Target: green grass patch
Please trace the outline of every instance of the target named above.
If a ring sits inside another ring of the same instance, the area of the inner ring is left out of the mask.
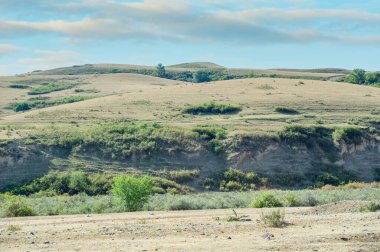
[[[240,112],[242,109],[240,105],[232,104],[220,104],[212,102],[208,103],[193,105],[188,106],[183,109],[183,113],[194,114],[194,115],[203,114],[231,114]]]
[[[33,88],[27,93],[30,95],[36,95],[45,94],[49,93],[63,90],[70,89],[76,86],[76,84],[64,84],[50,83],[48,84]]]

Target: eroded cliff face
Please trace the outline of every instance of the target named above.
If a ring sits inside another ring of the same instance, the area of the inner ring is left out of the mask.
[[[240,139],[234,147],[229,149],[231,153],[228,160],[229,167],[255,172],[273,180],[271,181],[277,181],[279,185],[300,186],[306,186],[311,184],[313,177],[320,172],[326,172],[340,174],[349,174],[361,181],[372,181],[376,179],[376,170],[380,170],[380,142],[375,138],[367,138],[362,138],[362,143],[357,145],[354,144],[348,145],[342,141],[337,147],[335,151],[329,153],[316,146],[311,148],[303,144],[289,144],[285,142],[271,141],[262,141],[259,139]]]
[[[78,153],[62,148],[31,145],[27,145],[20,142],[12,142],[3,147],[6,151],[0,152],[0,188],[20,184],[44,175],[51,169],[65,169],[69,167],[83,168],[91,171],[113,169],[120,171],[134,169],[142,170],[147,169],[200,169],[200,175],[198,181],[231,167],[249,171],[253,171],[276,182],[280,186],[294,187],[311,186],[313,176],[319,172],[351,173],[361,181],[373,181],[377,176],[375,170],[380,168],[380,142],[374,138],[365,138],[359,145],[341,143],[333,153],[328,153],[319,147],[311,148],[301,144],[290,144],[278,140],[266,138],[239,138],[226,140],[226,154],[218,155],[205,146],[190,150],[174,151],[169,148],[159,153],[139,155],[135,155],[126,160],[120,161],[105,159],[94,150]]]
[[[35,146],[27,146],[19,142],[13,142],[5,146],[4,151],[0,153],[0,189],[10,185],[16,185],[24,182],[34,178],[40,177],[47,173],[50,168],[51,164],[51,156],[47,153]]]

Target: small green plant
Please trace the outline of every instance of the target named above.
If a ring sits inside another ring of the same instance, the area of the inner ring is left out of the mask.
[[[228,216],[226,219],[227,222],[232,222],[239,221],[243,218],[249,217],[247,215],[243,215],[239,216],[235,210],[236,209],[232,209],[234,215]]]
[[[284,114],[288,114],[292,115],[299,114],[301,113],[295,109],[287,107],[281,106],[275,108],[275,112],[276,112]]]
[[[362,212],[375,212],[379,210],[380,210],[380,204],[378,204],[374,202],[371,202],[367,204],[360,207],[359,211]]]
[[[252,207],[255,208],[268,208],[279,207],[283,207],[283,206],[282,202],[277,199],[273,194],[271,194],[267,193],[269,194],[264,194],[257,198],[252,202]]]
[[[125,210],[130,211],[136,211],[141,210],[144,204],[148,202],[149,197],[152,193],[153,189],[153,182],[151,178],[146,176],[142,177],[124,176],[117,176],[114,180],[112,191],[113,195],[119,198],[121,201]]]
[[[267,225],[271,227],[281,227],[285,226],[286,222],[284,221],[285,217],[285,211],[277,210],[275,210],[268,214],[261,213],[261,220]]]

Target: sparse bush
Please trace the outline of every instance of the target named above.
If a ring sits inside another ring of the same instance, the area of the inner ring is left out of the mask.
[[[148,202],[149,197],[152,193],[153,186],[153,182],[151,178],[144,176],[145,177],[122,176],[117,176],[114,180],[112,191],[113,195],[114,195],[120,199],[125,210],[130,211],[136,211],[141,210],[144,204]]]
[[[193,201],[189,199],[186,199],[182,198],[180,199],[175,201],[170,204],[169,209],[170,210],[176,211],[183,210],[198,210],[203,208],[200,205]]]
[[[271,227],[282,227],[287,223],[284,221],[285,215],[285,211],[275,210],[268,214],[266,214],[262,213],[261,218],[262,221],[267,225]]]
[[[360,207],[359,211],[362,212],[375,212],[379,210],[380,210],[380,205],[374,202],[371,202],[367,204]]]
[[[316,198],[315,196],[314,196],[309,192],[306,193],[301,195],[300,200],[303,206],[315,206],[319,204],[319,202]]]
[[[222,104],[211,102],[209,103],[200,104],[196,105],[192,105],[188,106],[183,109],[183,113],[194,114],[194,115],[201,114],[230,114],[240,112],[242,108],[238,105],[234,104]]]
[[[295,109],[287,107],[281,106],[280,107],[276,107],[275,109],[275,113],[276,112],[284,114],[300,114],[300,112]]]
[[[32,216],[36,215],[35,211],[26,203],[20,198],[18,197],[13,197],[10,201],[5,210],[5,215],[8,217],[17,217]]]
[[[8,226],[6,230],[10,232],[15,232],[20,231],[23,229],[19,226],[15,225],[11,225],[9,226]]]
[[[283,207],[283,206],[282,202],[277,199],[273,194],[271,194],[267,193],[269,194],[264,194],[255,199],[254,200],[252,203],[252,207],[255,208],[268,208],[279,207]]]
[[[284,196],[284,205],[288,207],[297,207],[302,205],[301,201],[295,196],[297,195],[292,194],[288,194]]]
[[[252,190],[256,189],[257,188],[255,187],[261,183],[261,179],[256,173],[252,172],[250,172],[246,173],[240,170],[231,168],[224,172],[223,176],[223,180],[220,181],[220,190],[223,191],[239,191]]]

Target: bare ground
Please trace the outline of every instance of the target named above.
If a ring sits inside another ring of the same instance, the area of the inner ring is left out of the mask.
[[[288,224],[282,228],[273,228],[265,226],[260,220],[260,215],[271,210],[249,209],[237,209],[238,215],[248,215],[252,221],[242,222],[226,222],[226,217],[232,215],[232,210],[215,210],[129,213],[96,215],[85,215],[19,218],[0,219],[0,251],[190,251],[336,251],[380,251],[380,213],[363,213],[351,211],[352,203],[343,202],[325,207],[319,207],[317,212],[312,208],[285,208],[285,219]],[[334,212],[334,205],[338,211]]]

